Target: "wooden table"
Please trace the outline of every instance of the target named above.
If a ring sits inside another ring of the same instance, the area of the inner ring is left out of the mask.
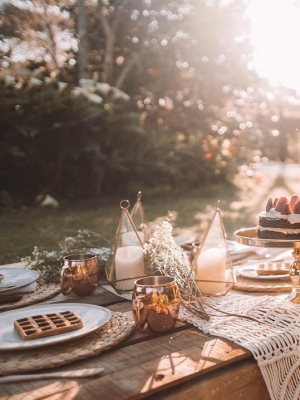
[[[251,353],[237,345],[221,338],[208,336],[190,325],[178,322],[171,332],[164,334],[142,334],[137,332],[117,346],[96,356],[67,365],[56,369],[56,371],[89,367],[103,367],[104,371],[99,377],[79,379],[43,380],[0,385],[0,399],[22,400],[47,399],[55,400],[62,399],[90,400],[99,399],[107,400],[136,399],[177,399],[226,400],[230,399],[259,400],[270,399],[267,389],[259,368]],[[130,302],[100,287],[95,295],[73,299],[59,295],[51,302],[78,302],[101,305],[114,311],[129,312],[131,306]]]

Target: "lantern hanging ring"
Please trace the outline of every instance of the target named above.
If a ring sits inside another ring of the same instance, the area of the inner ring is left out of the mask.
[[[130,202],[127,200],[122,200],[120,203],[120,207],[122,210],[127,209],[130,207]]]

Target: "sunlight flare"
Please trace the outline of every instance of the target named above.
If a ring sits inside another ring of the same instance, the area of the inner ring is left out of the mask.
[[[250,18],[251,28],[250,40],[254,50],[254,58],[250,66],[258,71],[259,75],[268,79],[272,85],[283,85],[295,89],[300,93],[300,81],[299,77],[300,63],[299,36],[300,38],[300,4],[292,0],[250,0],[246,15]]]

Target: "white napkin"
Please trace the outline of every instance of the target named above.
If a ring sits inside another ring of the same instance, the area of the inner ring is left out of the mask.
[[[117,291],[110,285],[102,285],[102,287],[118,296],[128,300],[132,300],[132,295],[131,293],[125,294],[121,294],[117,293]]]

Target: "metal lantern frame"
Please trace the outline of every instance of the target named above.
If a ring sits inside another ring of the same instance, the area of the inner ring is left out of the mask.
[[[112,260],[106,272],[107,279],[108,281],[118,293],[132,293],[135,280],[148,276],[152,274],[153,275],[152,271],[151,271],[149,259],[143,247],[144,244],[142,240],[130,214],[128,210],[130,206],[130,202],[127,200],[122,200],[120,203],[120,207],[122,211],[118,226],[113,249]],[[137,242],[133,245],[139,247],[143,250],[144,274],[132,275],[129,273],[126,277],[119,279],[116,276],[116,257],[118,249],[125,246],[120,245],[123,234],[129,232],[134,232]],[[128,221],[128,225],[130,229],[124,231],[124,225],[125,221]]]
[[[220,293],[212,295],[215,296],[222,296],[226,295],[235,283],[235,275],[233,266],[232,262],[228,248],[226,238],[226,233],[224,225],[222,220],[221,213],[219,207],[215,212],[212,219],[210,224],[204,235],[203,239],[202,239],[198,248],[193,257],[192,265],[192,269],[195,275],[196,269],[202,266],[197,267],[197,260],[203,249],[216,218],[219,218],[220,225],[220,229],[222,234],[222,238],[226,254],[225,275],[227,271],[229,271],[228,276],[225,276],[226,280],[213,280],[197,279],[196,275],[194,278],[197,284],[201,282],[202,283],[215,284],[225,284],[225,289]]]
[[[130,215],[135,226],[138,232],[140,232],[140,227],[143,229],[141,229],[144,234],[145,242],[149,241],[150,235],[150,230],[148,222],[141,199],[142,199],[142,194],[140,190],[137,194],[137,199],[130,213]],[[139,226],[137,223],[138,218],[140,220]]]

